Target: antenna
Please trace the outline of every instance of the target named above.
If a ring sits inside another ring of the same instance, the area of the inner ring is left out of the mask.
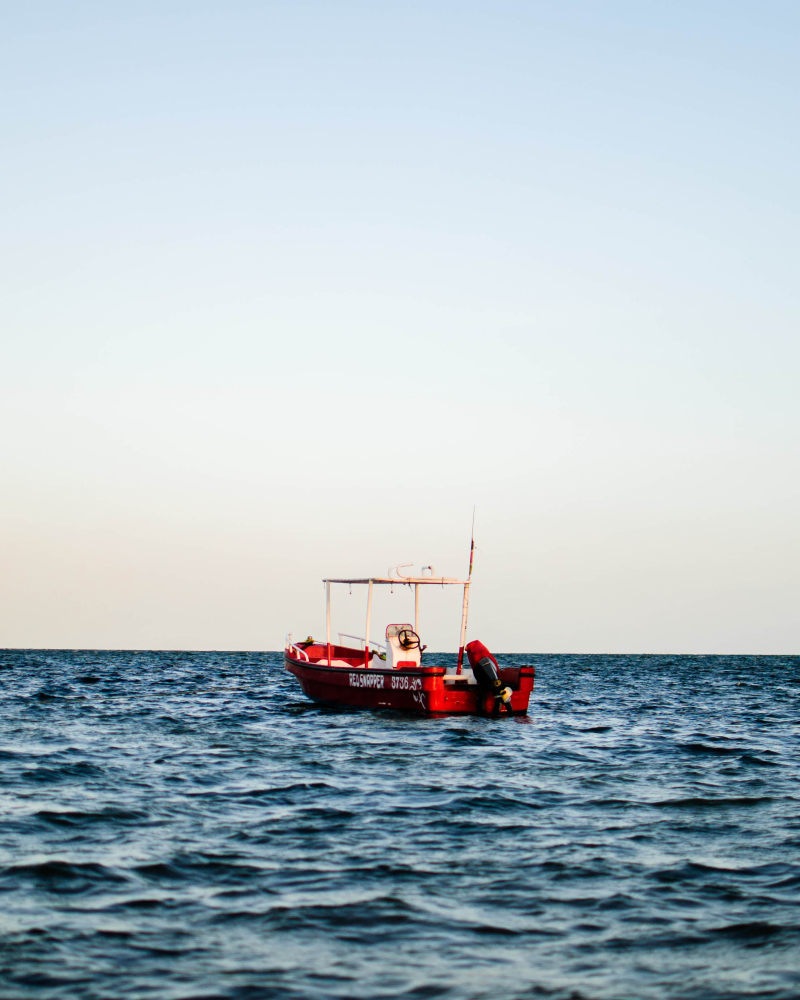
[[[468,580],[471,580],[473,567],[474,551],[475,547],[474,543],[475,523],[475,515],[476,509],[473,505],[473,510],[471,530],[471,537],[470,550],[468,574]]]
[[[469,603],[469,591],[473,569],[475,545],[474,540],[475,514],[475,507],[474,505],[472,520],[468,575],[466,583],[464,585],[464,591],[462,607],[462,617],[457,666],[457,673],[461,673],[462,669],[464,650],[466,635]]]

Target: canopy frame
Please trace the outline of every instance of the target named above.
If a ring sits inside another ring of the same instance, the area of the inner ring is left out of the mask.
[[[470,579],[464,580],[456,578],[425,576],[385,576],[387,577],[345,578],[327,578],[323,580],[326,592],[326,635],[327,657],[330,663],[332,650],[331,635],[331,584],[356,585],[366,585],[368,589],[364,644],[364,667],[368,666],[370,657],[370,629],[374,586],[406,586],[414,588],[414,630],[419,634],[419,586],[463,586],[462,615],[458,670],[460,674],[461,660],[469,599]]]

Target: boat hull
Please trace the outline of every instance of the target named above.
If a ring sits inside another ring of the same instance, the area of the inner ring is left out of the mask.
[[[326,660],[304,659],[305,653],[297,653],[294,648],[284,652],[285,668],[298,679],[304,692],[314,700],[326,703],[373,709],[387,708],[423,715],[476,714],[495,714],[495,698],[469,681],[465,675],[448,674],[443,666],[420,666],[410,669],[365,665],[363,652],[352,659],[360,662],[332,664]],[[504,707],[501,714],[526,714],[534,683],[535,669],[532,665],[500,668],[500,678],[511,689],[510,712]]]

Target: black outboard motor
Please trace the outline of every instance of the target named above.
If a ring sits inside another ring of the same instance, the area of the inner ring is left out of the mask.
[[[510,714],[514,711],[511,706],[511,689],[504,685],[499,675],[499,668],[495,658],[484,644],[478,640],[474,640],[465,646],[469,661],[479,688],[478,711],[482,710],[483,700],[482,696],[489,692],[495,698],[494,714],[498,714],[502,705]]]

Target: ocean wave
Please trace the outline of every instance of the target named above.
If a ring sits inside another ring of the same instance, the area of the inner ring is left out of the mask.
[[[29,885],[55,892],[78,893],[106,885],[126,882],[128,877],[114,868],[95,862],[70,862],[58,859],[50,859],[37,862],[23,863],[12,865],[0,870],[0,884],[6,889],[12,889],[20,885]]]
[[[758,688],[748,680],[756,661],[725,657],[524,657],[537,665],[537,684],[528,720],[434,719],[318,707],[304,699],[274,654],[0,651],[6,699],[0,759],[0,980],[8,1000],[198,1000],[204,998],[351,1000],[386,998],[605,1000],[704,1000],[708,997],[795,999],[800,965],[795,896],[800,885],[796,706],[800,692],[800,658],[760,659]]]

